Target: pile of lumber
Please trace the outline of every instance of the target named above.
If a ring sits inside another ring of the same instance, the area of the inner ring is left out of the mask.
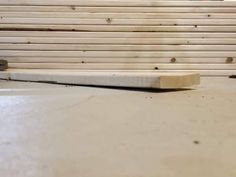
[[[203,75],[208,75],[219,76],[236,74],[236,2],[230,1],[168,1],[146,0],[26,0],[0,0],[0,58],[9,61],[9,68],[16,69],[30,69],[79,70],[114,71],[128,72],[132,71],[153,72],[157,73],[164,72],[197,72]]]

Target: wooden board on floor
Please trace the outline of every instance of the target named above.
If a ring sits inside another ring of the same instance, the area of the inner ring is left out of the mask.
[[[100,86],[130,87],[141,88],[150,88],[171,89],[175,89],[187,87],[190,87],[194,85],[198,85],[200,82],[200,78],[199,74],[191,73],[185,73],[181,72],[177,73],[157,72],[129,72],[103,71],[97,72],[99,71],[76,71],[54,70],[55,71],[49,70],[26,70],[22,69],[16,70],[12,69],[4,72],[0,72],[0,78],[3,79],[17,80],[26,81],[34,81],[49,82],[67,84],[87,85]]]

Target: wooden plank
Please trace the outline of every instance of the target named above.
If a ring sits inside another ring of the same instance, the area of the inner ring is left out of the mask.
[[[234,7],[236,6],[236,2],[232,1],[165,1],[145,0],[134,0],[136,1],[130,0],[118,0],[120,1],[114,0],[85,0],[87,1],[81,0],[66,0],[68,1],[60,0],[39,0],[41,1],[35,0],[0,0],[0,5],[42,5],[46,6],[47,5],[51,6],[55,5],[64,6],[70,5],[85,6],[116,6],[121,7],[125,6],[136,7],[166,7],[170,6],[175,7]]]
[[[11,6],[1,6],[0,4],[0,12],[78,12],[99,13],[109,13],[113,12],[120,13],[225,13],[234,13],[236,12],[236,8],[234,7],[157,7],[124,7],[100,7],[96,6],[92,7],[84,7],[72,5],[64,6]]]
[[[58,12],[0,12],[0,16],[3,18],[11,17],[18,18],[70,18],[74,18],[89,19],[112,18],[121,19],[125,17],[125,19],[234,19],[236,18],[236,14],[234,13],[188,13],[188,15],[185,14],[187,13],[117,13],[111,12],[107,13],[101,12],[103,13],[94,12],[96,13],[86,12],[77,12],[79,13],[71,12],[62,12],[64,13]]]
[[[177,57],[190,58],[192,57],[197,58],[206,57],[210,58],[219,57],[236,57],[236,51],[229,51],[217,52],[213,51],[209,52],[204,51],[198,52],[199,51],[191,52],[184,52],[180,51],[170,52],[161,51],[163,52],[145,51],[146,52],[140,51],[88,51],[37,51],[25,51],[5,50],[1,50],[1,55],[2,57],[6,56],[10,56],[15,57],[13,56],[26,57],[45,57],[93,57],[97,57],[102,58],[100,57],[105,57],[110,58],[108,57],[117,58],[121,57],[128,58],[143,58],[168,57]]]
[[[72,71],[74,72],[68,71],[63,71],[33,70],[9,70],[4,72],[0,72],[0,78],[4,79],[30,81],[41,81],[68,84],[90,85],[103,86],[131,87],[146,88],[160,88],[164,89],[189,87],[194,85],[198,85],[200,82],[200,78],[198,74],[190,73],[167,73],[135,72],[101,72],[94,72],[88,71],[90,72]]]
[[[50,31],[50,30],[55,31],[74,31],[95,32],[116,32],[114,31],[123,32],[142,32],[140,31],[149,32],[201,32],[235,32],[236,30],[236,26],[202,26],[198,25],[188,26],[142,26],[135,25],[137,26],[119,25],[43,25],[33,24],[35,25],[29,24],[1,24],[0,26],[0,30],[35,30],[39,31],[43,30]]]
[[[104,44],[59,44],[59,43],[55,45],[56,44],[12,44],[6,43],[8,44],[0,44],[0,50],[33,50],[54,51],[236,51],[236,45],[223,45],[219,45],[217,42],[217,45],[142,45],[138,44],[134,45],[130,45]],[[235,39],[235,44],[236,44],[236,40]]]
[[[236,64],[176,64],[165,64],[161,63],[159,64],[151,63],[153,64],[141,63],[110,63],[72,63],[74,64],[68,63],[9,63],[9,68],[22,69],[69,69],[90,70],[173,70],[171,69],[178,70],[218,70],[222,69],[235,70],[236,68]]]
[[[101,70],[79,70],[81,71],[75,70],[61,70],[63,69],[57,70],[53,70],[43,69],[44,72],[50,72],[48,71],[55,72],[91,72],[95,72],[99,73],[100,72],[104,72],[108,73],[115,72],[123,73],[121,72],[130,73],[137,73],[135,72],[142,73],[147,73],[145,72],[151,73],[155,72],[156,73],[191,73],[198,73],[202,76],[221,76],[219,77],[225,76],[223,77],[231,75],[236,74],[236,70],[190,70],[192,71],[186,70],[167,70],[163,71],[154,70],[156,71],[144,70],[116,70],[112,71],[106,70],[107,71]],[[38,72],[39,70],[40,69],[34,70],[36,69],[8,69],[8,71],[15,71],[27,73],[28,72]],[[7,79],[9,78],[9,73],[7,72],[1,72],[0,74],[0,78]]]
[[[38,24],[36,25],[42,24],[63,25],[139,25],[143,26],[148,25],[154,25],[158,26],[165,25],[169,26],[184,25],[203,25],[208,26],[212,25],[219,26],[232,25],[236,25],[236,20],[234,19],[203,19],[205,20],[199,19],[117,19],[113,18],[97,19],[90,19],[68,18],[21,18],[7,17],[4,17],[0,18],[0,23],[5,24]]]
[[[197,32],[199,33],[193,32],[76,32],[50,31],[9,31],[5,30],[7,31],[0,31],[0,37],[57,37],[64,38],[62,37],[77,38],[236,38],[236,32],[223,32],[219,33],[217,32],[211,33],[213,32]]]
[[[220,58],[219,57],[209,58],[204,57],[202,58],[193,58],[195,57],[187,58],[183,58],[177,57],[179,58],[173,58],[169,57],[163,58],[158,57],[152,58],[111,58],[107,58],[101,57],[103,58],[73,57],[25,57],[21,57],[15,56],[17,57],[0,57],[1,60],[1,58],[7,60],[12,63],[63,63],[125,63],[175,63],[183,63],[187,64],[196,63],[200,64],[201,63],[209,63],[207,64],[214,63],[235,63],[236,61],[234,58],[228,58],[224,57]]]
[[[148,44],[146,45],[155,44],[177,44],[175,45],[182,44],[226,44],[236,44],[236,39],[234,38],[229,38],[225,39],[221,38],[212,38],[208,39],[204,38],[205,39],[197,38],[54,38],[34,37],[0,37],[0,43],[15,43],[42,44],[140,44]]]

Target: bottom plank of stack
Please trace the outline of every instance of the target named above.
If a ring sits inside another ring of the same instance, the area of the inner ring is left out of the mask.
[[[26,81],[45,82],[67,84],[85,85],[102,86],[129,87],[142,88],[150,88],[171,89],[175,89],[194,86],[200,84],[200,76],[199,74],[184,72],[168,73],[170,72],[129,72],[107,71],[93,71],[59,70],[33,69],[10,69],[0,73],[0,79],[16,80],[21,81]]]

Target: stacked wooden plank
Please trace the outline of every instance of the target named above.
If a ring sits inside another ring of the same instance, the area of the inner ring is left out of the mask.
[[[214,1],[164,1],[142,0],[35,0],[0,0],[0,59],[8,60],[10,68],[27,69],[65,69],[94,70],[153,71],[157,72],[162,71],[167,71],[171,72],[180,71],[191,71],[198,72],[203,75],[230,75],[236,73],[236,2]]]

